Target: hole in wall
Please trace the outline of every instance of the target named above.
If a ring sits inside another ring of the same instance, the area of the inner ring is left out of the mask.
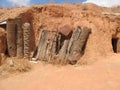
[[[112,46],[114,53],[117,53],[117,47],[118,39],[120,38],[112,38]]]
[[[2,24],[4,25],[0,25],[0,28],[4,28],[2,29],[6,30],[6,24]]]

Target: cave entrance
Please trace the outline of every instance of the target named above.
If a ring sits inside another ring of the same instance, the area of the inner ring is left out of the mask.
[[[5,19],[4,21],[0,21],[0,28],[3,28],[4,31],[6,31],[7,21]],[[8,50],[7,39],[7,38],[3,40],[7,41],[2,43],[6,44],[6,47],[3,53],[8,56],[9,56]]]
[[[112,45],[114,53],[117,53],[118,51],[118,45],[117,47],[118,43],[117,45],[119,39],[117,38],[112,38]]]
[[[6,29],[6,27],[7,21],[0,21],[0,27],[4,29],[5,31]]]

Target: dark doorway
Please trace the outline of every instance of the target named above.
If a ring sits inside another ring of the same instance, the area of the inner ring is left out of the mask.
[[[117,53],[117,46],[118,38],[112,38],[112,45],[114,53]]]

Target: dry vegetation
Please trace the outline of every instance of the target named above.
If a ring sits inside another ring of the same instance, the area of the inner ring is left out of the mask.
[[[32,67],[28,60],[26,59],[10,58],[6,58],[3,54],[2,57],[2,65],[0,67],[0,77],[4,78],[2,77],[8,77],[10,74],[24,72],[28,72],[31,68]]]

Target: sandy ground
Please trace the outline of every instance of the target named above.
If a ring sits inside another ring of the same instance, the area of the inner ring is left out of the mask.
[[[75,66],[68,66],[70,65],[64,66],[55,66],[43,64],[38,64],[34,65],[34,67],[32,71],[22,74],[18,75],[14,75],[11,77],[0,80],[0,90],[120,90],[120,56],[119,54],[117,55],[117,54],[98,61],[91,65]]]

